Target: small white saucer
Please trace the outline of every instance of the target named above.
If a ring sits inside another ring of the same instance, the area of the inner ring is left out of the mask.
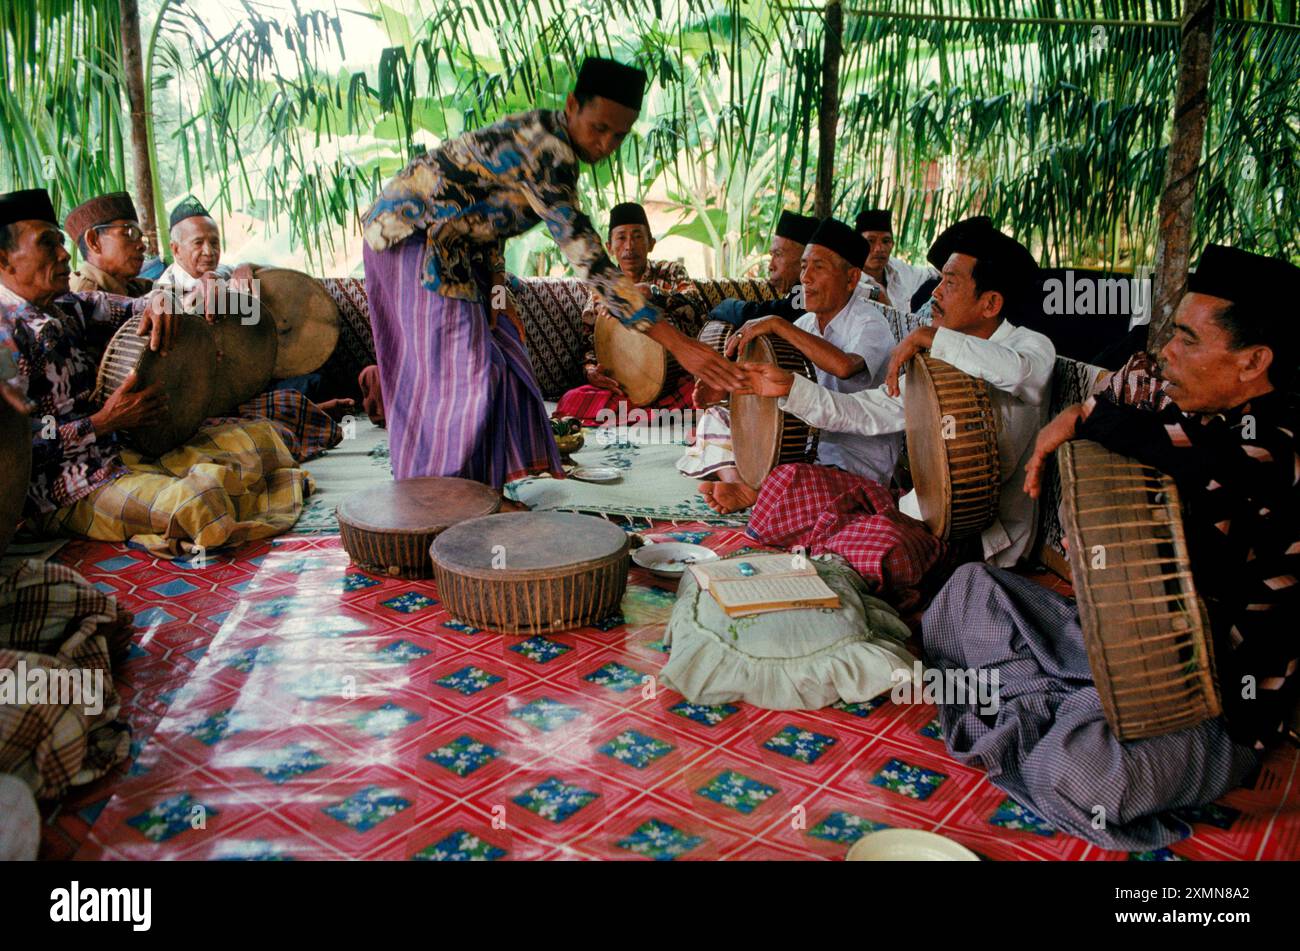
[[[621,470],[611,467],[589,466],[583,466],[576,468],[569,472],[569,477],[584,481],[596,483],[608,483],[618,481],[621,477]]]
[[[632,560],[640,566],[646,568],[659,577],[679,579],[689,565],[715,560],[719,557],[713,550],[700,545],[672,542],[648,544],[632,552]]]
[[[845,861],[980,861],[977,855],[957,842],[935,833],[909,829],[886,829],[864,835],[848,851]]]

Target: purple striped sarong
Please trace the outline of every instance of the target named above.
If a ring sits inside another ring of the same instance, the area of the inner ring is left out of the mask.
[[[366,287],[383,390],[393,472],[398,479],[426,476],[458,476],[500,488],[509,480],[544,471],[562,475],[560,458],[528,354],[512,322],[502,316],[493,330],[485,304],[448,298],[426,289],[421,282],[425,245],[422,231],[383,253],[364,246]]]
[[[1257,753],[1232,741],[1221,717],[1161,736],[1121,741],[1109,730],[1093,680],[1075,603],[1027,578],[982,564],[966,564],[955,572],[923,617],[923,646],[928,659],[942,670],[997,670],[997,712],[991,712],[974,698],[940,704],[940,719],[946,745],[957,761],[986,768],[992,783],[1059,829],[1109,850],[1144,851],[1166,846],[1191,834],[1189,811],[1209,803],[1249,779],[1259,766]]]

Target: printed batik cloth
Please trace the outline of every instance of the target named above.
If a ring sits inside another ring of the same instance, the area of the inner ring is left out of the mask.
[[[203,428],[183,446],[153,460],[128,450],[121,453],[127,474],[94,491],[90,496],[43,519],[43,530],[104,541],[127,542],[161,557],[170,558],[278,535],[293,528],[313,487],[309,474],[296,463],[274,426],[266,420],[221,423]]]
[[[1143,851],[1164,847],[1191,834],[1191,825],[1174,811],[1207,804],[1249,779],[1259,764],[1258,753],[1233,741],[1221,717],[1162,736],[1122,741],[1109,729],[1093,679],[1075,603],[1023,576],[979,563],[960,566],[924,614],[922,641],[927,660],[942,670],[996,672],[995,700],[945,697],[939,711],[945,745],[959,762],[987,769],[990,781],[1057,828],[1108,850]]]
[[[13,386],[34,404],[32,476],[28,492],[28,507],[45,514],[77,501],[124,472],[119,456],[120,444],[115,434],[97,435],[90,418],[100,407],[95,395],[99,366],[107,345],[121,324],[147,306],[148,297],[137,300],[95,292],[63,295],[47,308],[39,308],[0,284],[0,385]]]
[[[763,482],[749,522],[747,533],[764,544],[789,549],[799,545],[810,555],[833,553],[842,556],[872,587],[873,592],[905,614],[922,605],[931,572],[946,556],[946,545],[917,520],[900,512],[893,493],[880,483],[837,469],[811,464],[793,464],[776,467]]]
[[[113,684],[112,663],[124,657],[131,637],[131,615],[120,610],[114,598],[94,588],[67,566],[30,561],[9,561],[0,580],[0,670],[15,678],[22,672],[30,685],[35,670],[53,685],[76,675],[84,687],[86,675],[97,679],[96,697],[66,697],[57,702],[18,702],[18,696],[0,703],[0,774],[11,773],[29,785],[37,799],[61,797],[70,787],[97,780],[127,758],[130,739],[125,725],[117,720],[121,705]]]
[[[735,468],[735,457],[732,440],[729,407],[719,405],[707,408],[699,414],[693,440],[676,464],[679,471],[687,477],[700,479],[717,476],[722,471]]]

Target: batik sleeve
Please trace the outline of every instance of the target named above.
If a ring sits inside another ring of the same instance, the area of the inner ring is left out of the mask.
[[[576,173],[564,166],[547,166],[534,177],[521,180],[520,185],[532,209],[544,222],[551,236],[581,278],[589,283],[601,296],[609,313],[625,325],[644,332],[661,319],[662,314],[608,256],[588,217],[579,207],[576,192]]]

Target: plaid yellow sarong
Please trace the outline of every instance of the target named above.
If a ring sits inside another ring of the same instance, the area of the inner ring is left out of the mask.
[[[100,488],[87,497],[44,518],[44,530],[105,541],[127,541],[162,557],[175,557],[281,534],[293,526],[314,486],[307,471],[300,469],[271,422],[242,420],[203,427],[187,444],[157,459],[147,459],[128,449],[120,456],[129,473]]]
[[[38,799],[57,797],[71,787],[98,779],[127,757],[130,737],[124,724],[117,721],[121,704],[112,679],[112,659],[125,656],[132,630],[130,614],[121,610],[114,597],[102,594],[68,566],[10,559],[0,573],[0,669],[12,680],[21,671],[27,681],[36,673],[52,680],[73,671],[100,672],[102,694],[97,710],[88,709],[86,703],[54,702],[0,702],[0,773],[13,773],[29,785]]]

